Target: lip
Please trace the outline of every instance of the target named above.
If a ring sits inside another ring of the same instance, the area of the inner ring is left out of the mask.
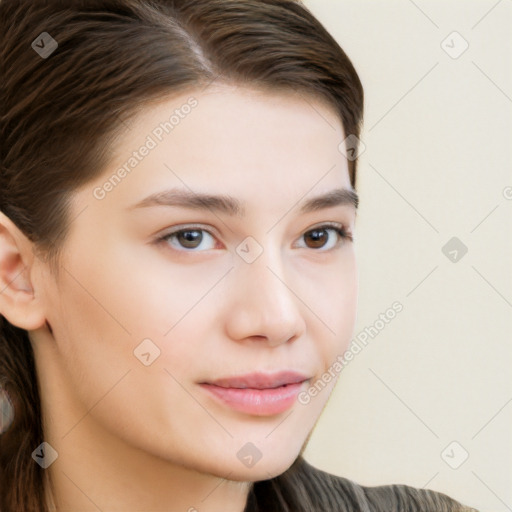
[[[306,381],[310,380],[309,376],[293,371],[282,371],[277,373],[268,374],[262,373],[256,373],[219,379],[209,382],[200,383],[200,386],[219,402],[233,409],[243,413],[261,416],[268,416],[278,414],[285,411],[293,406],[301,389]]]
[[[210,384],[221,387],[228,388],[242,388],[265,389],[274,388],[286,385],[299,383],[309,379],[309,377],[296,371],[279,371],[281,372],[269,373],[265,373],[259,372],[243,375],[217,379],[213,381],[206,382],[206,384]]]

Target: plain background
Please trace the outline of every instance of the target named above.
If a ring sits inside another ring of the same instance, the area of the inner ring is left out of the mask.
[[[313,465],[365,485],[404,484],[441,491],[483,512],[512,511],[512,386],[511,382],[512,274],[512,45],[511,41],[512,1],[508,0],[423,0],[310,0],[304,2],[333,35],[351,59],[365,88],[365,121],[361,137],[366,149],[360,154],[357,190],[362,200],[355,228],[360,281],[359,310],[354,337],[375,322],[397,300],[404,307],[341,372],[339,381],[304,454]],[[460,247],[452,262],[441,249],[455,236]],[[461,257],[463,243],[468,252]]]

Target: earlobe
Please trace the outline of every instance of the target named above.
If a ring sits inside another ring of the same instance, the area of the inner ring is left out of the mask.
[[[42,306],[36,297],[30,277],[31,266],[34,261],[30,241],[4,213],[0,211],[0,313],[13,325],[26,330],[33,330],[43,326],[46,320],[42,312]]]

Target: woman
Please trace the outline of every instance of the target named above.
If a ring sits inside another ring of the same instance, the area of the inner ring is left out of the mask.
[[[330,35],[300,3],[290,0],[97,0],[62,2],[0,1],[1,64],[0,249],[1,377],[4,417],[0,446],[1,512],[113,510],[134,511],[450,511],[472,510],[443,494],[400,485],[369,487],[315,469],[302,458],[304,447],[337,379],[332,364],[348,345],[354,326],[357,297],[354,227],[357,206],[355,154],[363,107],[363,89],[351,62]],[[296,399],[320,382],[327,383],[308,403]]]

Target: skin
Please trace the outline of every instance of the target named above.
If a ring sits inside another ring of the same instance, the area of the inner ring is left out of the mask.
[[[250,483],[285,472],[301,452],[335,385],[335,378],[306,405],[296,402],[289,411],[264,417],[238,412],[212,398],[197,383],[233,375],[291,369],[307,374],[313,384],[346,349],[354,330],[358,284],[354,243],[326,230],[324,247],[311,241],[305,233],[327,222],[341,223],[353,235],[356,211],[352,205],[340,205],[304,214],[299,213],[301,201],[338,187],[351,188],[346,159],[337,147],[345,137],[340,120],[332,109],[317,100],[293,93],[260,91],[225,84],[168,98],[141,110],[115,142],[112,160],[101,176],[73,193],[70,216],[74,219],[64,245],[58,276],[51,275],[47,264],[35,256],[31,242],[0,212],[0,312],[12,323],[30,332],[41,389],[45,439],[58,453],[58,459],[46,470],[53,483],[51,494],[58,511],[243,511]],[[235,197],[245,205],[245,217],[167,206],[129,209],[150,194],[174,187]],[[199,104],[102,200],[92,194],[143,144],[149,133],[193,95]],[[177,240],[155,241],[176,226],[182,229],[192,223],[207,231],[197,248],[186,249]],[[160,356],[147,367],[134,356],[134,349],[147,337],[160,349]],[[235,249],[250,235],[264,250],[252,264],[243,260]],[[257,446],[263,456],[251,469],[240,462],[236,454],[248,441]]]

